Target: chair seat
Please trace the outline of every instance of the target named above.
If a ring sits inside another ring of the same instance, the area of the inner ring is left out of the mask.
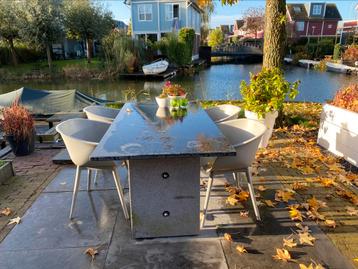
[[[211,119],[215,122],[217,123],[235,119],[237,119],[240,111],[242,111],[240,107],[228,104],[224,104],[226,105],[220,105],[210,108],[206,109],[206,111]]]

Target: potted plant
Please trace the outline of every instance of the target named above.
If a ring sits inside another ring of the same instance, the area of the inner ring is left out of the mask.
[[[274,125],[279,111],[283,108],[283,104],[286,99],[292,100],[297,96],[298,92],[299,81],[292,83],[285,80],[283,73],[280,69],[276,68],[271,69],[263,68],[258,74],[250,74],[250,84],[248,84],[244,81],[242,81],[240,86],[244,104],[245,112],[245,117],[251,119],[258,120],[265,124],[267,128],[267,130],[260,143],[260,147],[266,147],[272,135]]]
[[[166,93],[162,92],[159,96],[155,97],[156,102],[159,108],[164,108],[168,106],[167,95]]]
[[[340,89],[336,94],[332,102],[324,104],[321,116],[317,142],[321,146],[336,155],[342,157],[353,165],[358,166],[358,84],[354,84],[347,87]]]
[[[2,109],[3,119],[0,123],[2,128],[4,132],[4,136],[9,144],[13,152],[17,156],[22,156],[27,155],[33,152],[35,147],[35,134],[34,121],[31,115],[28,110],[24,107],[18,104],[18,100],[9,107]]]
[[[167,94],[167,95],[170,100],[173,99],[182,99],[186,98],[186,92],[182,86],[178,84],[173,84],[169,81],[167,81],[164,86],[163,89],[163,93]]]

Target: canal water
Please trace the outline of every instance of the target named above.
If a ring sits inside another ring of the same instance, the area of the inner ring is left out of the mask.
[[[96,97],[116,101],[128,101],[134,99],[141,100],[152,99],[159,94],[164,82],[147,82],[136,80],[130,81],[126,80],[104,81],[91,80],[77,81],[62,81],[40,82],[35,81],[23,82],[0,83],[0,94],[14,90],[24,86],[37,89],[57,90],[72,89],[77,89],[83,92]],[[243,65],[226,64],[224,65],[214,65],[204,70],[193,76],[179,76],[172,79],[173,82],[179,83],[185,87],[189,94],[190,99],[223,100],[241,98],[239,88],[241,80],[249,81],[249,72],[257,72],[261,69],[261,65],[257,64]],[[299,67],[285,66],[285,75],[287,80],[292,82],[296,80],[301,80],[300,93],[295,100],[304,101],[322,102],[333,97],[337,89],[352,83],[358,83],[358,76],[333,73],[329,72],[320,72]]]

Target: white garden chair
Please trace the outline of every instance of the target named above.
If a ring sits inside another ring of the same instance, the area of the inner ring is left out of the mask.
[[[266,130],[266,127],[258,121],[246,119],[235,119],[237,120],[226,121],[218,124],[218,126],[236,150],[236,156],[231,156],[212,158],[202,158],[201,163],[208,164],[203,168],[209,173],[209,177],[203,212],[203,217],[201,221],[201,227],[205,226],[204,225],[214,177],[214,175],[232,172],[238,185],[238,174],[242,172],[246,174],[247,181],[252,203],[257,220],[261,220],[255,197],[252,179],[250,169],[250,167],[254,160],[260,141]]]
[[[114,109],[102,106],[96,105],[92,106],[89,106],[84,108],[83,110],[86,114],[87,118],[90,120],[99,121],[108,123],[112,123],[118,114],[120,110],[118,109]]]
[[[65,144],[72,161],[76,166],[76,174],[74,183],[71,207],[69,216],[71,220],[76,203],[76,199],[78,191],[81,172],[81,168],[98,169],[107,169],[112,171],[112,173],[125,218],[129,220],[129,216],[126,204],[124,199],[123,190],[120,182],[120,178],[115,163],[112,161],[90,161],[89,156],[96,147],[110,126],[108,123],[83,119],[70,119],[59,124],[56,127],[57,132],[60,133]],[[87,183],[87,189],[90,190],[91,180],[91,176],[89,175]]]
[[[239,114],[241,110],[241,108],[237,106],[229,104],[222,104],[224,105],[220,105],[206,109],[206,111],[211,119],[216,123],[218,123],[230,120],[237,119]]]

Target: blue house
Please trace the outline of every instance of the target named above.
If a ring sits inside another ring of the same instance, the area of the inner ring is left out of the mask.
[[[194,56],[197,56],[200,43],[201,17],[202,11],[196,3],[196,1],[186,0],[125,0],[126,4],[131,6],[132,30],[133,38],[141,38],[148,39],[152,41],[158,41],[168,33],[175,32],[184,27],[193,28],[196,34],[194,46]]]

